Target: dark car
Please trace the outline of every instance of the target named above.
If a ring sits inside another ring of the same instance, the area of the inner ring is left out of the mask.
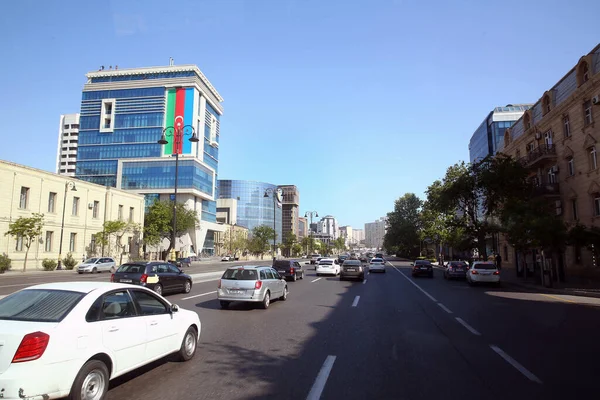
[[[383,260],[384,256],[383,253],[376,253],[374,258],[382,258]]]
[[[173,264],[161,261],[159,262],[132,262],[121,265],[111,276],[111,282],[126,283],[137,285],[144,286],[152,290],[161,295],[164,293],[190,293],[192,286],[192,278],[188,275],[183,273],[183,271]]]
[[[340,265],[343,264],[344,261],[350,257],[347,255],[339,255],[338,258],[338,262]]]
[[[304,271],[301,265],[298,261],[288,260],[274,260],[272,266],[280,275],[283,279],[295,281],[298,279],[304,279]]]
[[[449,261],[444,272],[444,279],[462,278],[466,278],[466,274],[468,269],[467,263],[463,261]]]
[[[179,268],[184,269],[182,268],[187,268],[191,267],[191,263],[192,261],[190,257],[185,257],[187,258],[179,258],[175,261],[169,260],[168,262],[175,265]]]
[[[412,275],[413,277],[421,275],[426,275],[431,278],[433,278],[433,267],[430,261],[428,260],[416,260],[415,262],[411,264],[412,268]]]
[[[366,271],[366,267],[364,267],[360,260],[346,260],[342,265],[340,271],[340,280],[351,279],[349,278],[355,279],[364,280],[365,275]]]

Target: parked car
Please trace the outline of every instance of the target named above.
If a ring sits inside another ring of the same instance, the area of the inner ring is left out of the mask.
[[[322,258],[316,267],[316,275],[319,276],[324,274],[336,276],[340,273],[340,266],[337,259],[329,258]]]
[[[466,278],[467,282],[471,285],[482,283],[492,283],[500,285],[500,273],[495,263],[488,261],[476,261],[469,269],[466,274]]]
[[[144,286],[154,291],[160,295],[175,292],[190,293],[192,286],[192,278],[176,266],[172,264],[163,262],[131,262],[121,265],[111,277],[111,282],[120,283],[125,283]]]
[[[469,268],[466,262],[462,261],[451,261],[447,263],[444,273],[444,278],[446,279],[461,278],[465,278],[468,268]]]
[[[360,260],[346,260],[343,264],[340,271],[340,280],[342,281],[350,278],[355,279],[364,280],[364,278],[366,273],[366,269],[363,265]]]
[[[227,255],[223,257],[222,257],[221,261],[233,261],[234,259],[231,255]]]
[[[259,303],[263,309],[267,309],[270,305],[272,299],[280,299],[286,301],[288,293],[287,282],[281,278],[278,272],[274,269],[270,267],[260,266],[241,266],[239,267],[230,267],[224,273],[218,283],[217,297],[222,308],[227,309],[231,302],[248,302]]]
[[[417,260],[413,263],[411,263],[412,269],[412,276],[415,277],[421,275],[426,275],[431,278],[435,277],[434,276],[433,271],[433,267],[430,261],[428,260]]]
[[[321,258],[321,255],[316,253],[310,256],[310,264],[316,264],[319,258]]]
[[[97,273],[107,271],[114,272],[116,267],[116,263],[114,259],[110,257],[99,257],[95,258],[90,258],[84,261],[77,266],[77,271],[79,274],[86,273]]]
[[[296,261],[290,260],[274,260],[272,267],[279,273],[282,278],[294,281],[294,282],[298,279],[304,279],[304,271],[300,263]]]
[[[187,361],[194,357],[201,330],[201,324],[197,313],[182,309],[146,288],[105,282],[82,281],[43,284],[26,288],[0,300],[0,364],[2,371],[0,378],[0,397],[5,399],[38,398],[103,399],[108,391],[110,380],[171,354],[176,354],[180,360]]]
[[[187,258],[178,258],[174,261],[170,260],[167,261],[170,263],[177,266],[179,269],[187,268],[191,267],[191,263],[192,261],[190,257],[185,257]]]
[[[386,271],[385,266],[385,262],[386,261],[381,258],[373,257],[375,258],[372,258],[369,264],[369,272],[373,271],[374,272],[376,271],[385,273]]]

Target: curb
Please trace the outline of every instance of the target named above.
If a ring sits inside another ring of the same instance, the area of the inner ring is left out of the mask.
[[[547,292],[555,294],[576,296],[583,297],[587,297],[600,298],[600,293],[582,290],[572,289],[574,290],[569,290],[554,288],[550,288],[528,284],[517,282],[502,280],[502,284],[510,287],[524,289],[531,292]]]

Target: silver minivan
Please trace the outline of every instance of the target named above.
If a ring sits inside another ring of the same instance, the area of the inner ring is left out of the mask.
[[[77,271],[80,275],[85,272],[90,273],[96,273],[106,271],[114,272],[116,268],[116,263],[114,259],[110,257],[98,257],[96,258],[90,258],[84,261],[77,266]]]
[[[225,309],[228,308],[231,302],[249,302],[260,303],[263,309],[267,309],[272,299],[280,299],[285,301],[287,299],[288,291],[287,283],[279,274],[275,269],[267,266],[239,266],[228,268],[224,273],[219,281],[217,294],[221,307]]]

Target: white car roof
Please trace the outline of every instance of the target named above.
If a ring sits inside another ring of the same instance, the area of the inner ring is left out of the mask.
[[[230,269],[250,269],[267,268],[273,268],[270,266],[259,266],[245,265],[242,265],[238,266],[231,266],[227,268]]]
[[[319,262],[325,261],[329,261],[333,262],[336,260],[332,258],[321,258],[323,259],[319,260]]]
[[[108,282],[73,281],[75,282],[65,282],[47,283],[28,287],[24,289],[37,289],[60,290],[65,290],[83,293],[89,293],[96,290],[103,292],[121,288],[134,288],[133,285]]]

